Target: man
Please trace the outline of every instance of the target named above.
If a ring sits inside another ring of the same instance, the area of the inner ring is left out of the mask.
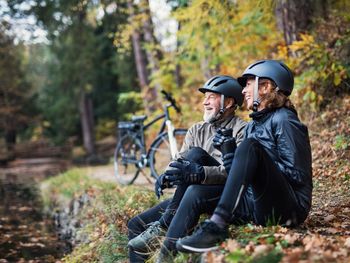
[[[187,215],[179,213],[178,208],[180,204],[185,201],[185,205],[189,205],[197,198],[192,198],[191,193],[196,193],[195,185],[218,185],[217,190],[210,193],[217,197],[212,206],[216,205],[215,201],[220,195],[226,180],[227,174],[221,160],[221,152],[213,146],[213,138],[217,131],[223,128],[230,131],[230,136],[235,138],[238,144],[242,141],[245,122],[234,115],[237,107],[243,104],[242,87],[233,77],[220,75],[210,78],[199,91],[206,95],[203,102],[204,110],[203,121],[195,124],[188,130],[177,161],[170,163],[169,168],[156,180],[155,191],[158,197],[162,194],[163,189],[177,185],[177,188],[173,197],[131,219],[128,224],[129,234],[129,254],[130,262],[142,262],[147,258],[147,254],[153,247],[159,237],[166,235],[162,252],[175,250],[175,240],[185,235],[195,226],[201,213],[207,212],[200,207],[198,213],[189,221],[183,220]],[[203,200],[202,205],[207,208],[205,200],[209,194],[203,192],[199,194]]]

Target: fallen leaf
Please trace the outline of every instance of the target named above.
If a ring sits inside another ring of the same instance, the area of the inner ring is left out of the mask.
[[[349,248],[350,248],[350,237],[348,237],[345,242],[344,245]]]
[[[251,240],[245,247],[245,251],[249,253],[252,253],[253,252],[255,247],[253,242]]]
[[[339,230],[335,228],[327,228],[327,232],[333,234],[335,234],[339,232]]]
[[[323,241],[323,239],[318,236],[314,235],[310,237],[310,236],[305,237],[302,242],[305,246],[305,251],[309,251],[313,248],[318,248],[322,245]]]
[[[240,249],[240,245],[236,240],[232,239],[228,239],[226,243],[226,249],[230,252],[237,251],[235,250]]]
[[[295,248],[289,253],[284,256],[281,261],[283,263],[294,263],[300,262],[300,259],[302,255],[303,251],[301,248]]]
[[[267,245],[264,244],[256,246],[252,255],[254,257],[264,254],[265,254],[273,249],[273,246],[271,245]]]
[[[325,222],[329,222],[335,219],[337,217],[334,215],[329,215],[325,217],[324,220]]]
[[[288,242],[288,244],[294,244],[299,238],[299,234],[295,233],[296,234],[287,234],[284,236],[284,240]]]

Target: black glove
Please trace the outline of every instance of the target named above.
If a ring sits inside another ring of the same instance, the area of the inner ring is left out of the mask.
[[[222,128],[218,130],[214,137],[213,142],[213,146],[221,152],[223,156],[229,153],[234,153],[237,147],[235,138],[233,137],[232,136],[232,129],[230,129]]]
[[[228,175],[231,168],[232,162],[234,158],[234,153],[228,153],[222,156],[223,164],[227,173]]]
[[[222,153],[222,156],[223,164],[227,173],[228,174],[230,170],[234,156],[236,148],[237,148],[236,141],[234,137],[232,137],[232,129],[228,129],[222,128],[217,131],[217,132],[214,137],[213,142],[213,146],[217,149]]]
[[[163,196],[163,192],[162,190],[166,188],[170,188],[175,185],[174,182],[176,179],[176,177],[172,176],[173,175],[167,173],[168,171],[164,172],[166,173],[160,175],[157,179],[155,183],[155,193],[158,198],[159,199],[162,194]]]
[[[168,170],[167,173],[171,177],[172,183],[176,185],[185,184],[199,184],[204,180],[205,176],[204,167],[196,163],[183,159],[178,159],[177,161],[171,162],[169,166],[173,168],[172,170]]]

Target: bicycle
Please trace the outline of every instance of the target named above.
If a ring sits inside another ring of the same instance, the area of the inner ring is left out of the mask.
[[[175,158],[176,154],[181,146],[186,133],[188,129],[175,129],[170,118],[169,110],[172,106],[178,114],[182,113],[171,94],[162,90],[161,92],[169,103],[163,106],[163,114],[157,116],[147,124],[143,123],[148,117],[144,115],[140,116],[133,116],[131,122],[118,122],[118,138],[120,138],[114,153],[114,173],[119,183],[125,185],[132,184],[136,179],[140,173],[143,173],[147,180],[151,183],[153,182],[147,176],[143,169],[146,167],[150,167],[152,177],[157,178],[161,172],[163,172],[171,160]],[[156,137],[151,144],[148,150],[146,148],[145,135],[145,131],[155,123],[163,118],[163,121]]]

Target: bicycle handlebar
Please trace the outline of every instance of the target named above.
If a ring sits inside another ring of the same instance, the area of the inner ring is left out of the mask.
[[[172,96],[171,93],[167,93],[165,90],[161,90],[161,93],[164,95],[165,99],[169,101],[176,111],[177,113],[181,113],[181,108],[177,105],[175,100]]]

